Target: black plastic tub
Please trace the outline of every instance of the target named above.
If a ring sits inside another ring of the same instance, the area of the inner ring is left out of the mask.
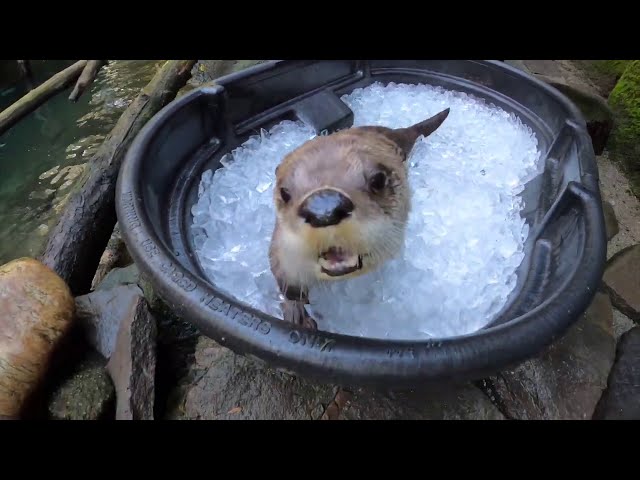
[[[555,89],[499,61],[424,60],[352,61],[272,61],[217,80],[217,85],[191,91],[162,110],[145,127],[131,147],[120,174],[117,191],[117,211],[124,239],[141,271],[149,277],[160,296],[180,315],[197,326],[202,333],[240,354],[256,357],[281,370],[326,381],[391,386],[412,386],[429,381],[479,379],[537,354],[565,332],[591,303],[602,276],[606,254],[606,239],[595,157],[584,119],[574,105]],[[544,173],[527,185],[523,194],[526,204],[524,215],[531,228],[516,290],[498,318],[488,326],[470,335],[421,341],[387,341],[307,331],[247,307],[217,290],[206,278],[191,247],[191,207],[195,201],[202,171],[218,167],[220,157],[245,141],[251,135],[284,119],[300,119],[313,125],[320,133],[350,126],[354,115],[338,97],[375,81],[431,84],[471,93],[517,115],[535,132],[546,156]]]

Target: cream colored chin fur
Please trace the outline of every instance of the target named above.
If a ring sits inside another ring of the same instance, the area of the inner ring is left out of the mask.
[[[301,222],[295,232],[285,221],[281,225],[281,247],[277,251],[281,267],[288,284],[311,286],[320,281],[337,281],[360,276],[377,268],[385,261],[391,258],[401,250],[404,239],[404,230],[386,217],[378,220],[362,222],[352,218],[334,227],[315,229]],[[345,248],[354,255],[362,257],[362,268],[349,274],[333,277],[322,272],[322,266],[319,258],[320,254],[332,246]]]

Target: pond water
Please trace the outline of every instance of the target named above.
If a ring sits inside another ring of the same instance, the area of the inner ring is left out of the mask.
[[[71,89],[60,93],[0,136],[0,264],[22,256],[38,256],[44,248],[49,230],[54,224],[73,186],[83,178],[86,164],[128,105],[151,79],[163,61],[159,60],[113,60],[101,70],[90,90],[85,92],[76,104],[68,100]],[[74,61],[33,61],[33,71],[37,82],[42,82]],[[27,85],[24,82],[0,89],[0,111],[27,93]]]

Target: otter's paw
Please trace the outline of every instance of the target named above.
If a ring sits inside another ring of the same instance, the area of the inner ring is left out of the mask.
[[[285,321],[313,330],[317,330],[317,323],[308,314],[305,308],[305,303],[297,301],[286,301],[282,303],[283,316]]]
[[[303,324],[302,322],[303,327],[304,327],[311,330],[317,330],[317,324],[315,320],[307,314],[306,314],[303,319]]]

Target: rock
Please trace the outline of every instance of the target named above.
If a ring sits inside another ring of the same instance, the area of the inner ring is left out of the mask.
[[[603,201],[603,209],[607,239],[608,242],[619,233],[619,226],[617,218],[615,212],[611,203],[607,201]]]
[[[107,364],[107,369],[114,383],[117,395],[116,412],[116,420],[150,420],[154,419],[156,358],[156,341],[157,329],[155,320],[149,311],[146,300],[141,296],[137,296],[128,306],[128,312],[119,329],[116,347]]]
[[[206,337],[200,337],[196,347],[194,361],[180,386],[176,389],[168,418],[173,419],[276,420],[359,419],[453,419],[457,418],[502,419],[500,412],[480,390],[470,385],[455,388],[439,389],[430,393],[403,393],[389,394],[359,390],[354,393],[344,389],[316,383],[274,370],[260,361],[239,356]]]
[[[140,282],[140,273],[135,263],[123,268],[116,267],[109,271],[100,283],[96,284],[96,291],[109,290],[119,286],[132,285],[138,285]]]
[[[620,251],[609,260],[603,278],[604,284],[610,295],[613,305],[619,310],[636,323],[640,322],[640,245],[633,245]]]
[[[353,394],[349,391],[339,387],[336,392],[333,398],[325,408],[320,420],[339,420],[343,412],[353,399]]]
[[[613,313],[613,321],[614,335],[617,342],[623,334],[632,329],[636,324],[618,310],[614,308]]]
[[[141,275],[139,281],[152,314],[156,320],[158,326],[156,376],[156,411],[158,415],[163,416],[167,407],[167,401],[176,384],[187,374],[190,365],[193,361],[196,345],[199,335],[198,329],[194,325],[179,318],[167,304],[157,295],[148,279]]]
[[[640,199],[633,195],[630,180],[626,177],[619,164],[610,160],[609,152],[605,151],[603,155],[597,158],[599,181],[602,196],[613,206],[619,226],[619,232],[607,243],[607,259],[611,258],[621,250],[632,245],[640,244],[640,223],[638,219],[640,215]]]
[[[531,73],[536,74],[543,75],[549,77],[557,77],[561,78],[563,75],[563,70],[556,60],[523,60],[523,62],[526,67]]]
[[[634,60],[629,62],[619,80],[609,96],[608,102],[615,115],[616,125],[611,136],[609,148],[612,158],[621,162],[635,180],[636,194],[638,194],[639,185],[637,181],[640,170],[640,60]]]
[[[265,60],[199,60],[194,67],[191,78],[187,84],[194,85],[211,82],[218,78],[247,68],[254,65],[265,62]]]
[[[121,236],[120,228],[117,222],[113,231],[106,248],[102,255],[95,275],[92,281],[91,290],[95,289],[99,283],[101,283],[105,277],[112,269],[132,265],[133,261]],[[135,282],[127,282],[130,283],[137,283]]]
[[[592,141],[594,151],[596,155],[601,155],[604,151],[614,124],[614,116],[606,101],[601,97],[575,85],[572,85],[562,78],[550,77],[543,75],[534,75],[538,78],[544,81],[558,90],[572,101],[580,110],[587,123],[587,129]]]
[[[116,419],[152,419],[155,399],[156,346],[157,328],[155,319],[149,311],[147,303],[139,286],[131,284],[117,286],[107,290],[99,290],[76,298],[78,321],[84,330],[89,343],[108,360],[107,369],[115,386],[117,399]]]
[[[118,332],[121,324],[129,313],[130,306],[143,295],[141,289],[135,285],[126,285],[107,290],[99,290],[83,296],[76,297],[77,320],[84,332],[89,344],[109,360],[115,349]]]
[[[173,393],[174,399],[166,417],[173,419],[234,420],[305,420],[318,419],[322,416],[325,407],[335,396],[331,386],[313,384],[286,374],[272,370],[262,363],[239,356],[205,337],[199,337],[193,363],[182,383]]]
[[[113,384],[105,368],[105,361],[97,355],[92,355],[79,365],[70,377],[66,379],[54,393],[49,404],[49,414],[52,420],[98,420],[111,418],[112,409],[115,397],[115,392]]]
[[[420,392],[396,392],[392,394],[367,391],[356,392],[353,397],[343,410],[342,414],[343,418],[351,420],[503,420],[504,416],[500,412],[480,389],[470,384],[456,386],[448,386],[431,390],[424,390]]]
[[[607,384],[607,378],[615,357],[615,341],[612,328],[612,310],[608,295],[598,292],[593,302],[579,321],[571,327],[564,337],[556,341],[540,356],[525,362],[514,369],[505,371],[485,381],[486,388],[501,406],[501,410],[508,418],[527,420],[574,419],[590,419]]]
[[[198,335],[198,331],[193,325],[178,318],[170,308],[156,294],[151,284],[139,271],[134,262],[125,268],[111,267],[120,264],[123,260],[115,261],[116,253],[108,247],[103,256],[103,261],[109,255],[109,260],[100,262],[107,274],[102,276],[97,273],[94,279],[94,293],[78,299],[80,316],[87,327],[87,334],[92,345],[108,357],[112,352],[122,312],[112,312],[106,307],[112,300],[113,294],[104,292],[120,287],[137,285],[142,288],[151,313],[156,320],[157,327],[156,358],[156,411],[158,415],[163,415],[167,399],[172,388],[186,373],[189,364],[192,360]],[[121,239],[115,229],[109,244],[115,243],[114,238]],[[89,302],[100,305],[99,307],[91,306]],[[135,295],[139,294],[140,290],[135,290]],[[130,259],[127,252],[125,258]],[[93,296],[99,292],[103,294]]]
[[[10,262],[0,267],[0,416],[15,418],[19,417],[26,401],[40,385],[47,371],[55,349],[60,343],[73,324],[74,312],[74,299],[66,283],[50,269],[38,261],[30,258],[22,258]]]
[[[617,351],[616,360],[609,377],[607,390],[598,405],[594,418],[606,420],[640,420],[640,327],[635,327],[621,336]]]
[[[597,88],[599,92],[604,98],[608,97],[631,60],[573,60],[572,63],[578,67],[589,79]]]

